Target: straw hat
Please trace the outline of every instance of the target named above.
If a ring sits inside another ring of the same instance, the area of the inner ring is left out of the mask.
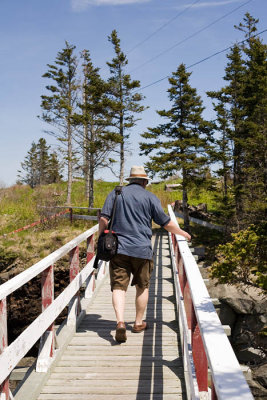
[[[125,180],[129,180],[135,178],[150,180],[150,179],[147,175],[145,171],[143,166],[132,166],[130,172],[130,176]]]

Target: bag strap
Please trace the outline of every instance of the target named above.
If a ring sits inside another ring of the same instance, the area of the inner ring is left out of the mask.
[[[113,205],[111,218],[108,229],[111,231],[112,229],[113,224],[114,220],[116,207],[118,196],[119,195],[122,193],[122,186],[116,186],[115,189],[115,199]]]

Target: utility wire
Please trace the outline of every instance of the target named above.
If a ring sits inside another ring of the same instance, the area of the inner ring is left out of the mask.
[[[217,55],[222,53],[232,48],[234,46],[232,45],[230,46],[212,54],[186,67],[186,69],[192,68],[193,67],[212,58]],[[158,83],[170,77],[170,75],[168,75],[151,83],[138,89],[138,91],[145,89]],[[251,37],[252,38],[245,39],[241,41],[236,43],[236,45],[239,45],[244,43],[248,41],[253,38],[254,38],[267,31],[267,29],[264,29],[264,30]]]
[[[157,55],[148,60],[142,64],[138,66],[129,72],[131,73],[141,68],[151,62],[170,51],[171,50],[202,32],[218,22],[230,15],[242,7],[254,0],[248,0],[232,10],[217,19],[209,24],[203,27],[197,31],[171,46],[163,51]]]
[[[140,46],[152,37],[157,33],[163,29],[172,22],[191,8],[197,3],[201,0],[196,0],[180,12],[170,19],[165,23],[158,28],[144,39],[138,43],[127,52],[127,54],[131,53],[133,51],[138,47]]]

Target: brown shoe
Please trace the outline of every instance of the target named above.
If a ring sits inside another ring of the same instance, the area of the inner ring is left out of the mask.
[[[127,338],[126,334],[126,330],[125,323],[121,321],[117,323],[115,338],[117,342],[126,342]]]
[[[145,322],[144,322],[140,325],[136,325],[135,323],[132,329],[132,332],[137,333],[141,332],[148,329],[148,324]]]

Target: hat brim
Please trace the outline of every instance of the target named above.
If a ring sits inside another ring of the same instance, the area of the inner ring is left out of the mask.
[[[152,179],[147,176],[146,177],[142,176],[138,176],[134,175],[136,176],[131,176],[127,178],[124,179],[128,181],[131,179],[139,179],[148,180],[148,181]]]

